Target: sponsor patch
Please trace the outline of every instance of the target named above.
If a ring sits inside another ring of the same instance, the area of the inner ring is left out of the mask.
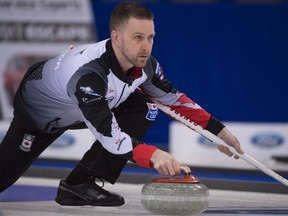
[[[155,73],[157,77],[161,80],[164,78],[163,73],[162,67],[159,65],[158,66],[156,69],[156,72]]]
[[[22,151],[29,152],[31,151],[31,146],[32,148],[33,141],[35,137],[35,136],[29,134],[25,134],[22,141],[21,145],[19,147]]]
[[[91,87],[87,86],[86,87],[80,86],[80,90],[84,92],[86,94],[99,97],[101,98],[103,97],[99,94],[95,92],[94,91]]]
[[[150,121],[154,121],[155,120],[158,113],[158,108],[156,104],[152,103],[147,103],[148,109],[147,116],[146,114],[146,119]]]
[[[115,144],[118,145],[117,151],[118,150],[119,151],[121,147],[122,143],[126,138],[125,136],[122,140],[120,139],[116,140]]]

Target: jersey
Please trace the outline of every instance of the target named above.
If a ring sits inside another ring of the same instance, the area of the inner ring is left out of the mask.
[[[124,74],[117,59],[112,47],[111,40],[108,39],[92,44],[81,45],[68,50],[60,55],[45,62],[28,76],[21,90],[21,94],[27,111],[40,130],[50,133],[57,132],[59,129],[75,125],[84,122],[97,139],[109,152],[119,155],[140,165],[147,167],[151,167],[149,160],[156,147],[141,143],[121,130],[113,113],[111,110],[116,107],[128,98],[130,94],[139,89],[153,99],[167,106],[180,115],[182,115],[210,131],[214,133],[218,133],[223,128],[222,124],[184,94],[176,90],[168,80],[164,78],[164,73],[158,61],[152,55],[148,60],[147,65],[143,68],[132,67],[128,72],[128,76]]]

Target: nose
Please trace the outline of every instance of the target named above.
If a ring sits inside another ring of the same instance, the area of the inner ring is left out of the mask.
[[[144,39],[142,46],[142,50],[149,51],[152,49],[153,43],[153,42],[148,39],[146,39],[145,41]]]

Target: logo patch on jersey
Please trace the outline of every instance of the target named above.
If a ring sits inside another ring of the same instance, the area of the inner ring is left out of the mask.
[[[22,141],[21,145],[19,147],[22,151],[29,152],[31,151],[32,144],[35,137],[35,136],[27,134],[25,134]]]
[[[158,113],[158,108],[156,104],[152,103],[147,103],[148,109],[147,116],[146,114],[146,119],[150,121],[154,121],[155,120]]]
[[[157,77],[161,80],[164,78],[162,67],[158,64],[157,69],[156,67],[156,72],[155,73]]]
[[[117,151],[118,150],[119,151],[121,147],[122,143],[126,138],[125,136],[121,141],[120,139],[116,140],[115,144],[118,145]]]
[[[103,97],[99,94],[95,92],[94,91],[91,87],[87,86],[87,87],[80,86],[80,90],[84,92],[86,94],[94,96],[101,98]]]

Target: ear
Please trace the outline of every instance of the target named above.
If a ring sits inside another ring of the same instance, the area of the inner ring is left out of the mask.
[[[120,32],[116,30],[112,30],[111,33],[111,38],[114,43],[118,46],[120,45],[120,43],[121,39],[120,41],[121,36]]]

